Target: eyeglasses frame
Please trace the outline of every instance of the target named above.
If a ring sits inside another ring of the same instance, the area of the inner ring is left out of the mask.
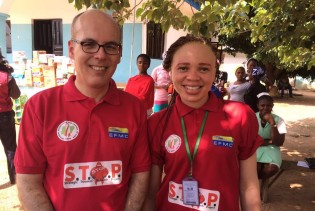
[[[117,55],[121,53],[122,45],[119,43],[113,42],[109,42],[102,45],[101,45],[95,41],[82,41],[75,39],[71,39],[72,42],[82,45],[81,46],[82,51],[89,54],[93,54],[99,52],[100,48],[103,47],[105,53],[109,55]],[[88,52],[84,51],[83,47],[84,43],[94,43],[98,45],[98,50],[95,52]],[[119,47],[119,51],[115,54],[110,53],[106,52],[105,46],[109,44],[113,44]]]

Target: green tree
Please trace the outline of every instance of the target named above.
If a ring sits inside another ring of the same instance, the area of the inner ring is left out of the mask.
[[[195,0],[196,3],[200,5],[200,10],[191,9],[191,14],[183,13],[183,5],[188,3],[181,0],[143,0],[137,1],[137,5],[136,15],[142,20],[152,20],[158,23],[161,23],[164,31],[168,31],[171,26],[176,29],[183,29],[192,34],[210,37],[218,36],[221,43],[228,46],[227,51],[231,53],[238,51],[257,58],[263,62],[269,73],[275,73],[279,70],[287,70],[293,75],[315,78],[315,56],[314,52],[315,48],[315,0],[309,0],[223,0],[213,1]],[[80,9],[83,7],[92,7],[105,9],[114,11],[116,17],[120,23],[129,18],[135,8],[130,6],[129,0],[67,0],[71,3],[74,2],[75,8]],[[276,78],[275,74],[270,78]]]

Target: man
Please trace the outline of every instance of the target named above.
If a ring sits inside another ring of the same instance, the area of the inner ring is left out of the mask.
[[[0,51],[0,137],[5,153],[7,160],[7,165],[10,182],[11,184],[15,184],[15,176],[14,157],[16,150],[17,145],[16,142],[16,138],[15,121],[14,117],[15,113],[12,108],[13,104],[11,98],[15,99],[19,98],[21,93],[19,87],[18,87],[14,78],[11,74],[14,70],[8,63],[2,55],[1,48]]]
[[[73,21],[71,31],[72,38],[68,43],[69,57],[74,59],[76,76],[70,77],[66,85],[47,90],[33,96],[26,104],[20,129],[18,146],[15,160],[17,175],[17,186],[21,203],[25,210],[140,210],[146,193],[149,174],[150,162],[147,138],[146,112],[140,101],[131,95],[117,89],[115,82],[111,79],[119,62],[122,51],[120,42],[121,38],[120,27],[110,16],[99,10],[91,9],[76,16]]]
[[[137,58],[137,65],[139,73],[139,74],[130,78],[129,79],[126,85],[125,91],[135,96],[142,102],[145,107],[147,111],[147,115],[148,117],[153,113],[152,109],[154,101],[154,81],[152,77],[147,73],[147,71],[150,66],[151,61],[150,57],[146,54],[139,54]]]
[[[293,98],[292,87],[290,83],[289,82],[288,76],[287,76],[285,72],[283,73],[279,76],[279,79],[277,85],[278,89],[281,90],[281,98],[283,98],[284,94],[284,90],[286,90],[286,88],[289,92],[289,96],[292,98]]]

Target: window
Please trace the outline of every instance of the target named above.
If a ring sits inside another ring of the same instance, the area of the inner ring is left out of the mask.
[[[64,55],[63,54],[63,47],[62,26],[62,20],[60,19],[36,19],[34,20],[33,21],[33,28],[34,34],[33,38],[34,44],[34,50],[44,50],[49,54],[54,54],[58,56]]]
[[[157,24],[152,21],[151,21],[147,23],[147,43],[146,48],[147,46],[146,52],[151,58],[156,59],[162,59],[162,55],[164,51],[164,45],[165,37],[165,33],[162,31],[161,24]]]

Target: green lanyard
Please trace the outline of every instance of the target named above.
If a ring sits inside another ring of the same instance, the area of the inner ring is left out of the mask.
[[[197,139],[196,144],[194,150],[193,156],[191,156],[190,150],[188,142],[186,130],[185,126],[184,119],[185,118],[181,117],[181,124],[184,137],[185,144],[188,157],[190,161],[191,166],[191,170],[190,171],[189,176],[192,177],[192,171],[193,161],[198,149],[200,142],[201,137],[204,130],[205,125],[208,115],[208,111],[206,111],[199,133]]]

